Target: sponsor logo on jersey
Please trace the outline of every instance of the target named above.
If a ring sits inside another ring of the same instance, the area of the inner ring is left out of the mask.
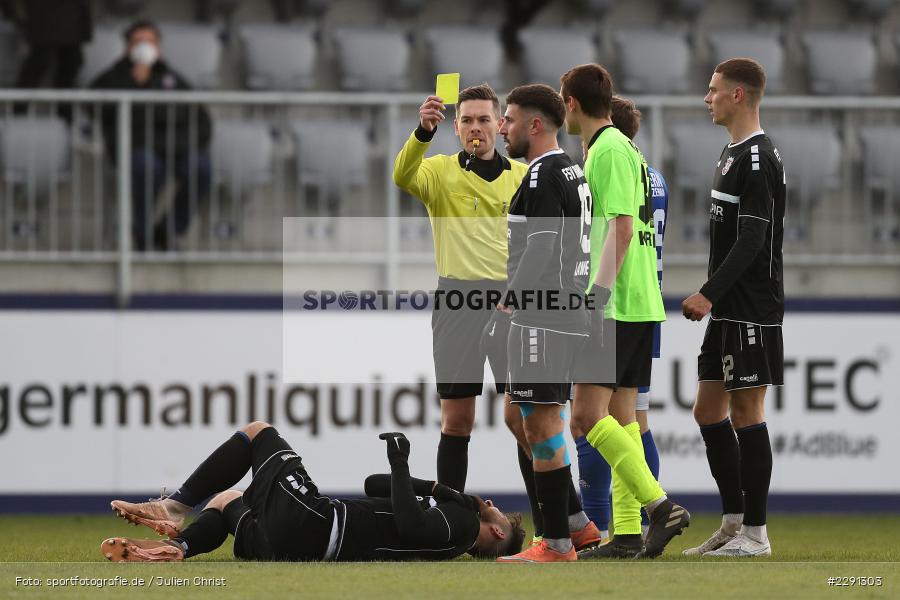
[[[512,394],[517,396],[530,398],[533,397],[533,392],[532,388],[527,390],[513,390]]]
[[[734,161],[734,157],[729,157],[726,161],[725,165],[722,168],[721,173],[723,176],[726,175]]]
[[[754,375],[747,376],[743,376],[739,377],[739,380],[745,382],[749,383],[753,383],[757,382],[759,378],[757,374],[752,374]]]

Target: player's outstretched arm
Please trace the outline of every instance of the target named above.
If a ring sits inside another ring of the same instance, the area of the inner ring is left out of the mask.
[[[373,474],[367,477],[364,484],[364,488],[366,496],[376,498],[389,498],[391,495],[391,474]],[[410,477],[413,487],[414,493],[419,496],[423,496],[432,495],[436,482],[432,480],[427,480]]]
[[[410,448],[409,441],[401,432],[381,433],[378,437],[386,442],[387,454],[391,467],[391,500],[395,524],[401,537],[408,541],[425,544],[449,542],[452,535],[449,525],[443,515],[433,509],[424,510],[414,492],[412,480],[409,474],[408,459]]]

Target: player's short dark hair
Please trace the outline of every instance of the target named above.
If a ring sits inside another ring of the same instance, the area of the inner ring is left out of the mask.
[[[486,83],[468,87],[460,91],[456,106],[458,107],[464,102],[470,100],[491,100],[495,112],[499,118],[500,112],[500,102],[498,97],[492,88]],[[457,109],[457,117],[459,112]]]
[[[632,100],[617,95],[612,97],[612,106],[610,118],[614,126],[630,139],[633,140],[639,131],[642,113],[636,106]]]
[[[560,77],[562,99],[567,100],[571,97],[577,99],[583,112],[590,117],[599,118],[608,117],[611,111],[613,88],[613,81],[608,71],[603,66],[593,63],[576,66]]]
[[[714,72],[721,73],[724,78],[743,87],[753,103],[757,104],[761,100],[765,90],[766,74],[762,64],[751,58],[741,57],[725,60],[717,65]]]
[[[473,557],[494,559],[500,556],[507,556],[517,554],[522,550],[526,534],[522,524],[522,515],[519,513],[504,513],[511,525],[510,531],[506,538],[489,550],[474,548],[470,551]]]
[[[549,86],[544,84],[532,84],[515,87],[506,98],[507,105],[514,104],[522,108],[534,110],[538,112],[552,123],[556,129],[561,128],[565,121],[565,106],[559,93]]]
[[[158,41],[162,37],[160,29],[156,23],[147,19],[141,19],[136,21],[135,21],[128,26],[123,33],[123,36],[126,43],[130,42],[131,37],[136,31],[144,29],[149,29],[153,31]]]

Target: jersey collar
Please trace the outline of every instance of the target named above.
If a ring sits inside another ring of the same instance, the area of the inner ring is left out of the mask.
[[[752,138],[765,133],[763,129],[759,129],[740,141],[735,143],[730,143],[727,148],[732,148],[736,146],[740,145],[744,143]]]
[[[470,170],[478,176],[486,181],[491,182],[495,180],[501,175],[504,170],[510,170],[511,166],[509,160],[503,156],[495,149],[494,157],[487,161],[475,158],[472,161]],[[464,171],[469,158],[469,154],[461,150],[458,154],[458,164]]]
[[[533,165],[536,162],[546,157],[551,155],[560,154],[564,152],[562,149],[558,148],[557,149],[551,150],[535,158],[529,163],[529,167]]]
[[[592,146],[603,132],[608,129],[615,126],[611,124],[602,127],[596,131],[587,145],[588,149]]]

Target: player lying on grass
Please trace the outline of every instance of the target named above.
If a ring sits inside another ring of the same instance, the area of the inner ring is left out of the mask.
[[[524,537],[519,515],[506,516],[490,503],[434,482],[411,478],[408,465],[410,443],[402,433],[386,433],[378,436],[386,442],[391,475],[370,475],[365,484],[367,498],[355,500],[334,499],[321,495],[301,459],[270,424],[253,421],[216,449],[172,496],[138,504],[115,500],[111,507],[129,522],[144,525],[171,539],[163,540],[108,538],[101,545],[101,551],[111,561],[163,562],[178,561],[218,549],[231,533],[234,537],[234,555],[241,559],[293,561],[450,560],[467,552],[475,557],[494,557],[520,551]],[[181,523],[194,506],[214,495],[195,521],[182,530]],[[229,489],[243,478],[252,467],[253,479],[245,493]]]

